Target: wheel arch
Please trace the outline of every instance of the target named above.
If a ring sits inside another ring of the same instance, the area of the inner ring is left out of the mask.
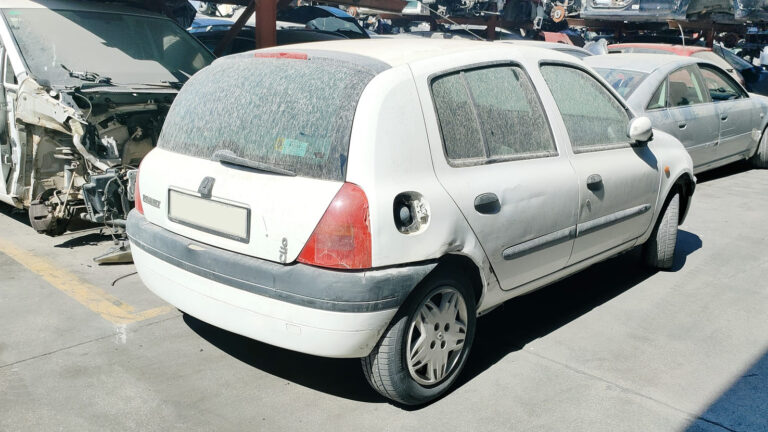
[[[687,216],[691,201],[696,185],[695,179],[692,174],[685,172],[678,177],[673,184],[665,200],[675,191],[680,192],[680,204],[681,210],[679,215],[678,224],[682,224]]]

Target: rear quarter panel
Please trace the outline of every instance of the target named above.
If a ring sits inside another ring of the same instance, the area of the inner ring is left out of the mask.
[[[368,198],[372,239],[372,261],[374,267],[391,266],[440,258],[448,253],[468,256],[480,268],[485,287],[497,285],[486,256],[464,217],[437,179],[434,172],[422,109],[410,67],[404,65],[385,71],[372,80],[362,94],[358,105],[352,130],[346,181],[362,186]],[[402,192],[419,192],[428,205],[429,223],[416,233],[403,234],[396,228],[393,207],[395,197]]]
[[[377,76],[364,91],[359,102],[352,131],[348,164],[347,181],[362,186],[369,200],[373,263],[375,267],[394,265],[437,258],[472,239],[465,235],[469,229],[455,205],[435,177],[422,112],[412,75],[408,66],[401,66],[387,71]],[[394,199],[399,193],[413,191],[423,195],[429,206],[430,217],[427,227],[414,234],[401,234],[396,227],[393,212]]]

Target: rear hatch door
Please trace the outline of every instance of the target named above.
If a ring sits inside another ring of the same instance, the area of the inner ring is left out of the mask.
[[[277,262],[291,262],[296,259],[344,181],[352,122],[360,94],[375,74],[371,69],[351,62],[303,53],[254,57],[252,53],[220,59],[190,79],[176,98],[169,112],[156,149],[145,158],[140,171],[140,187],[145,215],[149,221],[181,235],[210,245]]]

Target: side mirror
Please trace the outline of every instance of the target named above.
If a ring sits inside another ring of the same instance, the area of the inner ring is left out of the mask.
[[[637,117],[631,120],[628,127],[628,132],[627,134],[631,141],[636,144],[646,144],[653,136],[652,124],[649,118],[644,116],[642,117]]]

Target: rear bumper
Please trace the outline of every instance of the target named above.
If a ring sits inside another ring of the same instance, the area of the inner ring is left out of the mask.
[[[300,264],[284,265],[239,254],[200,243],[156,226],[134,211],[129,215],[127,229],[137,270],[145,285],[162,298],[185,312],[213,325],[266,343],[305,353],[329,357],[362,357],[368,354],[411,290],[435,267],[434,263],[357,272],[328,270]]]

